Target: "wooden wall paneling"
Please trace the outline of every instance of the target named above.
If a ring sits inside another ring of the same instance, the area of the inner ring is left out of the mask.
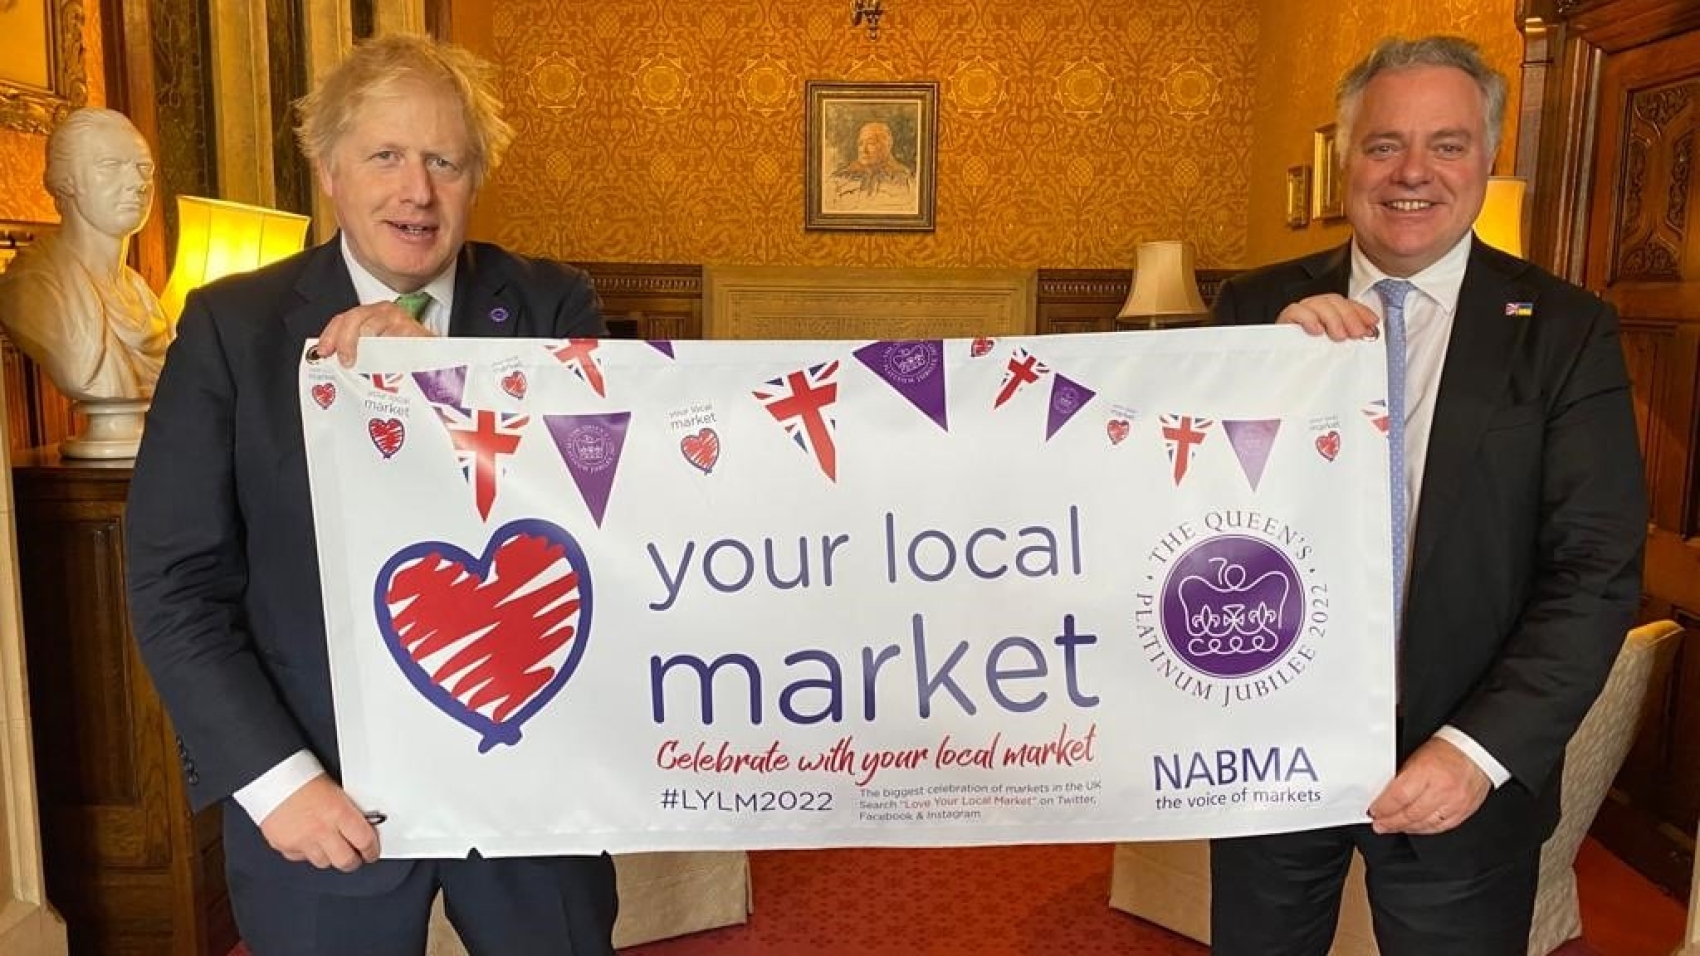
[[[1615,305],[1622,318],[1625,355],[1630,369],[1650,500],[1650,523],[1644,589],[1645,615],[1673,617],[1691,632],[1651,700],[1643,728],[1595,826],[1596,835],[1635,868],[1682,896],[1692,876],[1695,819],[1700,815],[1700,481],[1695,457],[1700,446],[1700,383],[1700,188],[1693,167],[1700,136],[1700,8],[1686,0],[1557,0],[1568,38],[1560,76],[1551,80],[1568,98],[1545,108],[1536,230],[1559,236],[1556,266],[1575,275],[1578,256],[1565,256],[1564,236],[1586,236],[1580,271],[1585,283]]]
[[[1541,121],[1519,128],[1519,169],[1524,168],[1524,154],[1533,156],[1535,169],[1530,182],[1528,248],[1530,260],[1575,283],[1582,284],[1586,250],[1587,207],[1593,184],[1594,132],[1597,119],[1597,83],[1603,57],[1599,50],[1582,40],[1562,24],[1546,24],[1531,41],[1557,51],[1555,63],[1542,71],[1544,78],[1540,88]],[[1525,97],[1535,92],[1526,85]]]
[[[576,264],[590,274],[602,303],[611,337],[660,341],[697,339],[702,337],[703,286],[702,266],[692,264],[600,263]]]
[[[1037,334],[1063,334],[1112,331],[1116,329],[1115,318],[1131,289],[1134,273],[1126,269],[1039,269],[1037,285]],[[1200,293],[1207,307],[1212,306],[1223,282],[1242,270],[1220,269],[1201,269],[1196,272]]]
[[[58,442],[72,433],[73,419],[70,400],[60,393],[43,370],[14,346],[4,334],[0,332],[0,382],[5,390],[9,448],[15,454],[29,448]],[[0,221],[0,273],[4,270],[7,261],[31,241],[56,229],[55,224]]]
[[[192,817],[189,811],[174,736],[130,634],[124,581],[123,518],[129,463],[63,463],[50,453],[19,455],[14,468],[19,561],[48,896],[68,920],[71,953],[92,956],[224,956],[237,941],[223,875],[217,808]]]

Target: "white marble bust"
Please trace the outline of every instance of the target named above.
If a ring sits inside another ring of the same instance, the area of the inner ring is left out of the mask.
[[[22,352],[41,365],[62,392],[81,403],[150,398],[172,333],[155,293],[125,262],[130,238],[142,227],[152,207],[154,163],[147,143],[126,116],[113,110],[87,108],[74,111],[49,137],[45,183],[62,218],[59,232],[26,248],[0,276],[0,322]]]

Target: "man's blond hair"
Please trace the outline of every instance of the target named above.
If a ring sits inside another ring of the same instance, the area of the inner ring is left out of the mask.
[[[303,153],[315,166],[329,168],[337,144],[367,101],[400,82],[412,80],[449,90],[460,104],[471,139],[470,171],[476,189],[497,166],[513,137],[512,127],[501,118],[502,102],[496,97],[491,77],[493,70],[488,63],[462,47],[420,36],[393,34],[360,43],[348,58],[323,78],[315,90],[295,102],[300,120],[295,132]]]

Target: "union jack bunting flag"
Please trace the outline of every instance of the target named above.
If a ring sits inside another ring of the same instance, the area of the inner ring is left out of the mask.
[[[387,393],[394,394],[399,392],[400,386],[407,375],[404,373],[373,373],[366,376],[376,390]]]
[[[1024,348],[1016,347],[1008,361],[999,392],[994,403],[994,409],[1001,407],[1025,386],[1036,382],[1051,370]]]
[[[551,354],[583,381],[600,397],[606,397],[606,388],[601,359],[597,353],[600,343],[595,339],[570,339],[561,345],[550,349]]]
[[[1213,420],[1186,415],[1163,414],[1161,418],[1161,431],[1173,469],[1172,474],[1174,484],[1178,487],[1186,475],[1195,446],[1202,444],[1213,424]]]
[[[472,487],[476,506],[481,518],[487,520],[497,494],[499,481],[506,472],[505,458],[515,453],[530,415],[486,409],[465,409],[447,404],[433,404],[434,408],[450,439],[463,476]]]
[[[768,381],[752,393],[802,450],[812,455],[829,480],[836,482],[835,420],[828,412],[838,399],[836,377],[840,362],[833,361],[808,367]]]
[[[1390,427],[1388,410],[1384,399],[1366,404],[1362,409],[1362,413],[1370,424],[1383,436],[1387,436]]]

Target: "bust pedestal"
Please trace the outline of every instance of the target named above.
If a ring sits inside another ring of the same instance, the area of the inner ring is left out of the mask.
[[[86,424],[82,432],[65,439],[60,445],[60,454],[67,459],[124,460],[134,458],[137,453],[149,402],[145,400],[107,399],[76,401],[72,407],[74,413],[82,416]]]

